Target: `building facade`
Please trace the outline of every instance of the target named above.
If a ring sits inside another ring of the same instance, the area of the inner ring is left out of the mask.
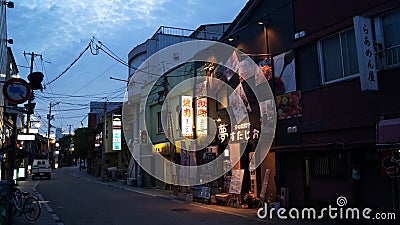
[[[141,88],[128,88],[129,92],[128,95],[129,99],[130,109],[135,111],[129,113],[132,117],[129,122],[133,126],[131,137],[127,141],[128,145],[136,145],[138,146],[142,144],[147,145],[141,141],[149,137],[153,139],[155,144],[164,145],[170,146],[166,139],[165,134],[158,129],[158,122],[149,124],[152,131],[149,134],[144,128],[144,124],[141,122],[145,115],[143,114],[146,103],[144,99],[147,96],[142,96],[143,90],[150,88],[145,85],[152,82],[158,77],[167,71],[164,70],[170,65],[156,65],[156,69],[143,67],[152,71],[155,74],[147,73],[143,76],[135,76],[131,78],[142,64],[144,62],[155,53],[171,45],[192,40],[217,40],[227,28],[228,24],[224,23],[222,24],[214,24],[202,25],[196,30],[192,30],[177,28],[161,26],[150,39],[132,49],[128,56],[130,68],[129,69],[129,77],[131,84],[142,86]],[[131,178],[137,180],[138,185],[151,186],[156,186],[164,188],[165,183],[159,181],[144,171],[142,171],[132,157],[128,172]],[[155,115],[147,115],[157,119],[160,114],[160,105],[151,103],[150,112]],[[171,55],[167,60],[173,61],[179,59],[179,55]],[[170,152],[168,152],[166,157],[170,157]],[[155,94],[154,98],[161,98]],[[159,102],[156,99],[155,103]],[[145,160],[152,160],[150,159],[142,159]]]
[[[399,2],[387,0],[370,1],[360,4],[356,1],[292,1],[267,2],[263,1],[250,1],[234,21],[221,40],[238,48],[249,54],[266,53],[270,55],[274,77],[269,84],[275,93],[275,100],[278,118],[274,144],[270,151],[275,159],[276,181],[277,192],[284,190],[282,201],[291,206],[325,206],[333,202],[340,196],[345,196],[351,205],[366,206],[398,210],[399,201],[398,194],[399,156],[399,103],[388,100],[397,98],[396,86],[399,82],[398,74],[399,70]]]
[[[88,115],[89,142],[91,147],[88,149],[87,160],[87,172],[100,177],[104,171],[109,168],[114,168],[112,169],[121,171],[126,170],[130,157],[126,147],[123,148],[121,133],[115,134],[114,130],[117,125],[113,125],[114,118],[121,115],[122,102],[90,102],[90,111]],[[117,149],[113,147],[113,140],[115,135],[117,135],[121,140]],[[121,124],[118,126],[121,131]]]

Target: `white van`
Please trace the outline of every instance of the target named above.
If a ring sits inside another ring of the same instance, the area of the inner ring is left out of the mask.
[[[32,166],[32,180],[33,180],[38,177],[46,177],[47,179],[51,179],[51,175],[52,169],[51,171],[51,166],[48,159],[34,159]]]

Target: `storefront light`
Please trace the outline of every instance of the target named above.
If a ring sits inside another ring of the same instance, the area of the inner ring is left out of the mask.
[[[41,126],[41,122],[39,121],[32,121],[35,128],[40,128]]]
[[[224,151],[224,155],[225,157],[229,157],[229,149],[225,149]]]

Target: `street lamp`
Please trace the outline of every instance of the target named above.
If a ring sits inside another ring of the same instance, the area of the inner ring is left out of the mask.
[[[41,126],[41,122],[39,121],[32,121],[33,126],[37,129],[39,129]]]

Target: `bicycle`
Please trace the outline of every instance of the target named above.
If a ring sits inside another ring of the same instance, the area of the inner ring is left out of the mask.
[[[12,216],[14,216],[18,211],[20,214],[24,214],[26,220],[31,221],[35,221],[39,218],[41,211],[41,207],[40,203],[36,197],[32,195],[28,192],[21,192],[19,188],[15,187],[13,187],[12,202]]]

